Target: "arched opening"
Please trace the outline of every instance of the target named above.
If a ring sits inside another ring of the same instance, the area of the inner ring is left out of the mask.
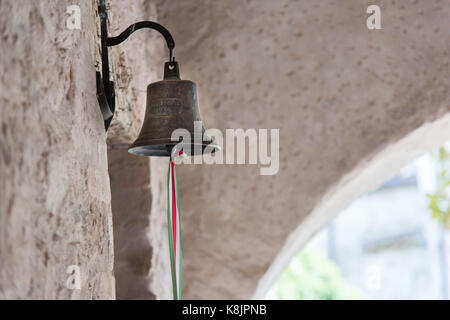
[[[277,280],[282,271],[286,268],[291,260],[308,242],[311,238],[327,225],[344,209],[357,199],[370,192],[376,190],[394,175],[403,167],[415,159],[429,151],[441,146],[450,139],[450,116],[448,115],[439,120],[424,125],[396,143],[379,152],[375,157],[355,169],[338,184],[321,202],[313,211],[297,228],[288,238],[284,246],[265,275],[261,278],[254,296],[256,298],[263,298]],[[446,288],[440,288],[443,298]],[[410,235],[414,241],[414,234]]]

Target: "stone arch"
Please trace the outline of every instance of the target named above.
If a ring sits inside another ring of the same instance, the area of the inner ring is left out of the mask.
[[[280,274],[287,266],[290,260],[308,241],[312,236],[325,226],[342,210],[364,194],[374,190],[401,168],[424,153],[441,146],[450,139],[450,113],[431,123],[426,123],[414,130],[403,138],[381,150],[367,160],[362,162],[346,175],[324,196],[320,202],[287,238],[285,243],[267,271],[261,278],[252,298],[262,299],[267,291],[273,285]]]
[[[303,1],[267,1],[253,2],[218,2],[209,6],[208,11],[198,10],[196,1],[184,1],[182,7],[184,15],[179,16],[179,2],[167,1],[159,4],[160,22],[173,32],[177,46],[177,59],[180,63],[182,77],[196,81],[199,89],[199,104],[206,126],[220,128],[280,128],[280,171],[276,176],[260,177],[256,166],[182,166],[178,171],[181,189],[185,298],[241,298],[260,297],[292,254],[316,231],[328,221],[327,205],[344,206],[357,196],[354,189],[364,193],[374,187],[417,153],[425,151],[433,145],[424,136],[428,131],[435,141],[447,134],[445,115],[449,112],[449,47],[440,40],[448,36],[447,19],[450,9],[438,2],[402,7],[394,3],[382,5],[382,30],[367,30],[365,23],[367,4],[356,0],[346,2],[345,6],[331,0],[318,3]],[[212,21],[209,31],[191,47],[189,42],[201,28],[203,21]],[[376,167],[384,167],[384,173],[377,176]],[[152,168],[152,180],[161,174]],[[177,39],[178,30],[182,30],[183,38]],[[369,183],[356,189],[357,182]],[[152,215],[159,212],[152,206]]]

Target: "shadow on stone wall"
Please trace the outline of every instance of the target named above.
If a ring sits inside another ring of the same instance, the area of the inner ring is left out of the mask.
[[[132,156],[125,150],[119,150],[109,149],[108,154],[108,162],[111,188],[115,255],[114,260],[114,269],[116,281],[116,299],[155,299],[154,295],[148,289],[149,278],[148,276],[151,265],[152,250],[148,237],[150,211],[151,207],[150,176],[149,158]]]

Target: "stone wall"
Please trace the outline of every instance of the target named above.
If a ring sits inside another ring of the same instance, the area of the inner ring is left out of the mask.
[[[66,10],[72,1],[0,1],[0,32],[1,42],[0,73],[0,299],[111,299],[115,298],[111,204],[104,125],[96,98],[95,72],[96,36],[95,3],[80,0],[81,18],[81,30],[71,30],[66,27]],[[69,275],[65,273],[70,265],[79,265],[81,278],[81,290],[71,290],[65,285]]]
[[[147,84],[161,77],[163,57],[167,54],[162,37],[155,31],[143,30],[134,34],[125,43],[110,49],[110,63],[116,91],[116,115],[106,136],[96,97],[95,72],[100,66],[97,2],[87,3],[67,1],[3,1],[0,6],[0,31],[3,42],[0,68],[1,78],[0,97],[1,101],[0,178],[1,183],[0,204],[0,298],[90,299],[95,298],[117,298],[155,298],[150,290],[157,292],[170,292],[170,283],[168,258],[155,261],[152,272],[159,281],[151,281],[152,245],[167,253],[167,247],[162,236],[166,226],[164,220],[157,220],[152,230],[149,224],[152,199],[150,188],[150,160],[127,155],[126,148],[137,136],[145,108],[145,94]],[[117,35],[129,25],[140,20],[156,20],[156,7],[152,1],[107,1],[109,17],[109,36]],[[66,271],[70,265],[79,265],[81,273],[81,290],[69,290],[65,284],[69,276]],[[81,29],[70,30],[65,23],[70,16],[66,11],[71,4],[80,6]],[[117,280],[116,289],[113,274],[113,263]],[[113,221],[115,254],[113,252]],[[150,232],[158,236],[149,237]]]
[[[107,134],[109,169],[111,179],[112,207],[114,227],[115,269],[117,299],[136,299],[171,298],[171,284],[167,237],[167,226],[165,194],[160,192],[161,187],[154,187],[153,176],[149,158],[128,155],[127,148],[136,138],[141,127],[146,105],[146,89],[148,84],[162,78],[163,62],[167,60],[168,53],[164,39],[157,31],[144,29],[136,32],[120,45],[110,48],[111,64],[113,69],[116,92],[116,113]],[[157,21],[157,9],[153,1],[108,1],[109,23],[109,36],[116,36],[131,24],[143,20]],[[165,167],[154,171],[163,176],[166,169]],[[161,161],[166,164],[167,159]]]

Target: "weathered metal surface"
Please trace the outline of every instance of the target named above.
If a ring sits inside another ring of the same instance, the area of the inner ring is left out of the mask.
[[[178,65],[176,62],[166,62],[165,67],[164,80],[152,83],[147,88],[147,107],[143,125],[137,140],[132,144],[128,150],[131,154],[145,156],[169,156],[174,145],[181,143],[186,154],[191,155],[214,152],[218,150],[219,146],[212,143],[212,139],[205,134],[205,129],[203,125],[196,130],[195,122],[201,122],[201,118],[198,106],[197,91],[197,85],[192,81],[180,79]],[[172,133],[178,129],[186,129],[190,134],[190,140],[186,141],[186,137],[176,139],[172,139]],[[195,140],[194,134],[202,136]],[[210,148],[206,148],[209,144]]]

